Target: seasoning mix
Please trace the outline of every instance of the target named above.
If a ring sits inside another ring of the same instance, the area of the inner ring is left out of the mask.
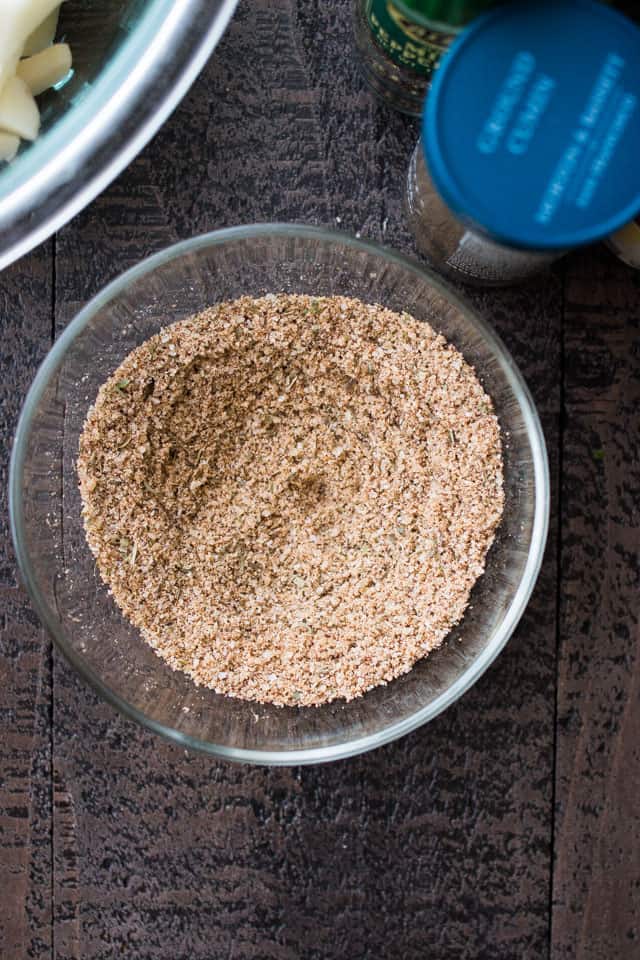
[[[166,328],[133,351],[102,387],[89,413],[80,442],[78,468],[86,534],[99,571],[121,610],[166,663],[222,694],[281,705],[315,706],[340,698],[349,700],[398,676],[439,645],[463,614],[500,520],[504,501],[500,430],[490,399],[463,356],[424,322],[349,298],[281,294],[222,303]]]

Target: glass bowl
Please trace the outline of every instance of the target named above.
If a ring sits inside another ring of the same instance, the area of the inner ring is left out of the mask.
[[[38,97],[43,131],[33,144],[23,143],[17,158],[10,164],[0,163],[0,270],[41,242],[89,203],[139,152],[186,93],[214,49],[234,11],[237,0],[67,0],[62,4],[57,39],[70,43],[74,70],[62,87]]]
[[[502,650],[524,610],[538,574],[546,538],[549,510],[548,464],[540,423],[527,387],[510,356],[489,326],[432,273],[392,251],[344,235],[296,225],[258,225],[217,231],[168,248],[120,276],[95,297],[68,326],[45,359],[28,394],[18,427],[11,462],[10,505],[13,538],[21,571],[37,611],[66,657],[103,697],[129,717],[178,742],[228,759],[275,764],[312,763],[356,754],[397,738],[437,715],[467,690]],[[221,697],[168,667],[121,616],[98,575],[84,536],[76,468],[78,441],[87,412],[103,382],[133,348],[165,326],[220,300],[272,292],[352,296],[430,321],[474,366],[494,402],[507,442],[504,447],[506,504],[503,521],[466,615],[440,648],[418,663],[410,673],[351,702],[335,702],[319,708],[280,708]]]

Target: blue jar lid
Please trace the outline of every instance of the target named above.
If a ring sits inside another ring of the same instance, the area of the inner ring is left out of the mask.
[[[598,240],[622,226],[640,211],[640,30],[623,15],[593,0],[543,0],[539,2],[514,2],[480,17],[454,43],[438,68],[423,113],[423,142],[427,164],[435,186],[451,210],[464,221],[497,240],[512,246],[533,249],[562,249]]]

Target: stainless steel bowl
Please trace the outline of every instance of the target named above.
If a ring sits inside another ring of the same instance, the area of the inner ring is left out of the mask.
[[[83,208],[116,177],[150,139],[190,87],[216,45],[234,11],[237,0],[69,0],[62,5],[58,35],[69,41],[75,62],[73,75],[63,88],[40,97],[42,132],[36,143],[25,147],[11,164],[0,165],[0,270],[41,242]]]

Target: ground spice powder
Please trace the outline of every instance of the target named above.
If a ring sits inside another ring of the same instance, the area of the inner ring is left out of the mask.
[[[167,664],[222,694],[281,705],[318,705],[338,698],[351,699],[404,673],[439,644],[462,616],[500,520],[504,501],[500,430],[490,399],[462,355],[425,323],[355,299],[281,294],[226,302],[165,328],[131,353],[100,390],[81,437],[78,464],[86,535],[101,575],[122,611]]]

